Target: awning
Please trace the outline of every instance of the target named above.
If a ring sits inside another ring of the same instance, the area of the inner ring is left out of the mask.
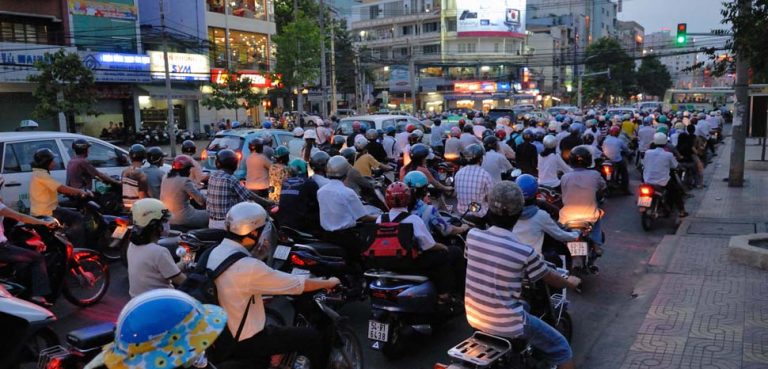
[[[187,100],[200,100],[202,97],[200,90],[196,88],[171,88],[170,92],[172,99]],[[154,99],[163,98],[163,99],[167,98],[166,90],[164,86],[156,85],[138,85],[138,88]]]

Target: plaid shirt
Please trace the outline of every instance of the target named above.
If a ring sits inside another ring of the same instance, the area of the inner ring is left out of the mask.
[[[488,209],[488,198],[493,184],[493,180],[487,171],[478,165],[468,165],[458,171],[455,177],[455,187],[458,201],[456,210],[460,213],[464,213],[472,202],[478,202],[482,207],[478,213],[470,213],[468,214],[480,217],[484,217]]]
[[[214,172],[210,177],[208,184],[206,207],[209,218],[215,220],[224,220],[231,207],[241,202],[250,201],[262,202],[262,199],[252,193],[244,187],[236,177],[221,170]]]

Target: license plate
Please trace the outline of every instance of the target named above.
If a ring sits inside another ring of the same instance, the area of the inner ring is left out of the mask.
[[[304,269],[296,268],[294,267],[291,272],[292,276],[293,275],[307,276],[310,275],[310,271]]]
[[[290,247],[281,245],[278,245],[273,255],[273,258],[281,260],[287,260],[288,256],[289,256],[291,249]]]
[[[123,238],[126,233],[128,229],[128,227],[126,226],[119,226],[113,231],[112,236],[112,238],[121,239]]]
[[[573,256],[586,256],[588,251],[588,246],[587,242],[569,242],[568,241],[567,246],[572,257]]]
[[[389,325],[387,324],[372,320],[369,320],[368,333],[368,338],[372,340],[383,342],[388,342],[388,333]]]
[[[611,180],[612,176],[612,174],[611,173],[607,173],[606,176],[606,180],[609,181]]]
[[[652,203],[652,197],[638,197],[637,206],[642,207],[650,207]]]

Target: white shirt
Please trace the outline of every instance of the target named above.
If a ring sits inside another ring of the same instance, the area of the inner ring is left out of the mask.
[[[495,151],[488,151],[485,155],[482,164],[482,168],[486,170],[492,178],[494,184],[502,181],[501,174],[513,170],[513,167],[509,161],[505,156]]]
[[[646,183],[662,186],[666,186],[670,179],[670,170],[677,167],[678,163],[675,159],[673,154],[661,148],[655,148],[646,152],[644,162],[643,178]]]
[[[419,247],[423,252],[433,247],[436,243],[423,220],[421,218],[411,214],[402,220],[400,223],[407,223],[412,224],[415,239],[417,240]],[[408,212],[406,208],[392,208],[389,212],[389,219],[391,221],[404,212]],[[381,223],[381,217],[380,215],[375,223]]]
[[[556,187],[560,185],[560,180],[558,177],[558,171],[565,173],[571,172],[572,168],[565,163],[560,155],[556,153],[552,153],[546,156],[538,155],[538,171],[539,179],[538,177],[539,184],[551,187]]]
[[[221,244],[212,250],[206,268],[213,270],[229,256],[237,252],[245,253],[249,256],[241,259],[233,264],[214,281],[217,291],[220,306],[227,312],[227,325],[233,337],[235,336],[244,314],[246,307],[252,295],[256,301],[250,307],[239,341],[252,337],[264,329],[266,318],[262,295],[297,295],[303,292],[305,278],[274,270],[256,258],[250,257],[249,251],[235,241],[224,239]]]
[[[316,129],[317,138],[316,143],[319,145],[326,143],[331,136],[331,133],[329,129],[323,126],[318,126]]]
[[[638,131],[638,139],[639,149],[642,153],[648,150],[653,140],[653,136],[654,136],[657,130],[650,126],[642,126]]]
[[[705,120],[701,120],[696,123],[695,135],[698,136],[702,137],[707,138],[709,137],[711,128],[709,124],[710,123]]]
[[[473,126],[473,134],[478,138],[482,137],[482,136],[484,132],[487,128],[485,126],[481,125],[477,125]]]
[[[398,133],[395,135],[396,145],[399,150],[397,151],[401,153],[402,153],[405,148],[405,147],[409,145],[408,139],[409,133],[405,131]]]
[[[398,147],[395,138],[387,135],[382,139],[382,145],[389,159],[396,159],[399,155]]]
[[[539,209],[533,217],[526,219],[520,218],[513,228],[513,232],[518,238],[521,243],[528,245],[534,248],[537,253],[541,254],[545,233],[561,242],[566,242],[578,240],[579,233],[575,231],[571,232],[562,229],[551,217],[546,211]]]
[[[454,137],[450,137],[450,138],[446,140],[444,157],[447,159],[457,159],[461,157],[461,153],[463,149],[462,143],[460,139]]]
[[[344,183],[336,179],[331,179],[328,184],[319,189],[317,195],[319,206],[320,221],[323,229],[330,232],[347,229],[354,227],[358,219],[368,214],[361,201],[353,190],[345,186]]]
[[[313,174],[311,177],[317,184],[319,189],[320,188],[330,183],[329,179],[321,175],[317,174]]]
[[[502,152],[506,158],[510,160],[514,160],[515,158],[515,153],[513,149],[504,141],[499,141],[499,144],[498,142],[500,152]]]
[[[482,142],[476,137],[473,134],[469,133],[462,133],[459,139],[460,139],[461,142],[464,149],[465,148],[473,144],[481,144],[482,146]]]
[[[156,289],[165,288],[173,288],[169,280],[182,272],[174,262],[169,250],[155,243],[151,243],[138,246],[130,242],[127,252],[129,285],[129,296],[134,297],[144,292]]]
[[[443,137],[446,131],[445,125],[441,124],[440,126],[435,125],[431,128],[430,139],[430,144],[432,147],[443,146]]]

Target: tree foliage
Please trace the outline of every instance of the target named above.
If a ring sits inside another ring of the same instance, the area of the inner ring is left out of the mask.
[[[639,89],[642,94],[660,97],[664,95],[665,91],[673,85],[671,76],[665,65],[663,65],[655,55],[651,55],[651,56],[644,58],[637,72],[636,76]]]
[[[99,115],[99,113],[93,108],[97,100],[94,89],[95,83],[94,76],[91,70],[84,66],[79,56],[75,53],[67,53],[62,49],[52,54],[46,53],[44,59],[36,61],[34,65],[38,73],[27,77],[30,82],[37,83],[33,95],[37,103],[33,113],[34,117],[39,119],[54,118],[60,113],[64,113],[67,121],[68,130],[74,133],[74,115],[79,114]]]
[[[617,40],[610,38],[602,38],[587,47],[585,59],[586,73],[600,72],[610,68],[610,77],[605,75],[584,78],[584,95],[587,101],[594,101],[607,102],[610,96],[621,97],[626,97],[637,94],[638,90],[635,75],[635,63],[623,49]]]
[[[320,51],[323,38],[316,21],[305,16],[300,11],[300,17],[296,20],[282,26],[282,32],[273,37],[277,50],[276,72],[282,75],[282,80],[287,87],[296,87],[317,79],[320,73]]]
[[[293,0],[276,0],[274,4],[276,26],[278,34],[282,33],[284,26],[294,21],[295,17],[294,14]],[[317,1],[313,0],[297,0],[300,9],[304,14],[315,15],[319,13],[319,5]]]
[[[337,84],[337,88],[340,93],[355,93],[355,81],[356,77],[353,71],[355,70],[354,62],[355,58],[355,51],[350,34],[346,27],[346,22],[342,20],[337,26],[335,33],[335,64]]]
[[[252,82],[250,78],[240,78],[236,70],[230,70],[224,75],[222,75],[222,83],[209,83],[212,90],[211,95],[207,95],[200,103],[207,108],[216,110],[227,109],[231,109],[236,110],[242,108],[246,109],[258,105],[267,95],[256,92],[251,86]]]

